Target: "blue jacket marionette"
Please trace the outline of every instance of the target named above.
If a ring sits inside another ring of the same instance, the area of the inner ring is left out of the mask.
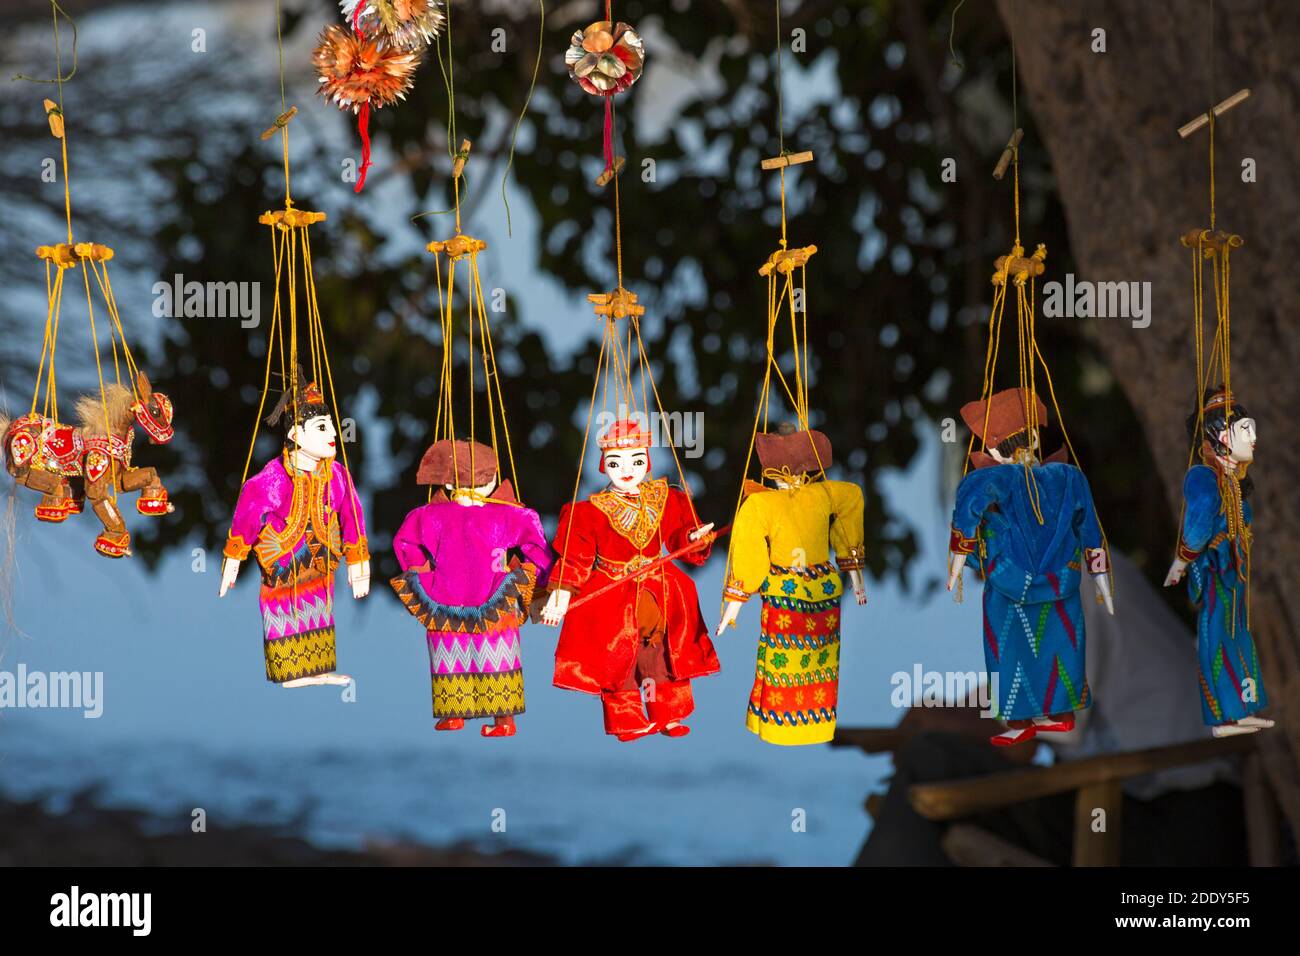
[[[1074,712],[1092,705],[1085,669],[1085,630],[1080,595],[1082,571],[1087,568],[1107,609],[1113,613],[1108,577],[1108,558],[1087,480],[1081,470],[1065,461],[1060,452],[1040,462],[1038,428],[1030,428],[1025,419],[1031,400],[1036,410],[1036,426],[1047,425],[1046,407],[1032,392],[1018,388],[995,393],[987,402],[972,402],[961,408],[962,417],[987,450],[972,453],[973,468],[957,488],[951,539],[949,591],[958,586],[967,556],[977,552],[985,580],[983,599],[983,644],[990,688],[996,699],[996,713],[1011,729],[992,738],[993,745],[1005,746],[1029,740],[1042,731],[1064,732],[1074,728]]]
[[[1190,597],[1196,608],[1201,701],[1204,720],[1216,737],[1253,732],[1273,726],[1273,721],[1253,716],[1267,705],[1258,656],[1249,628],[1248,606],[1252,512],[1248,499],[1252,488],[1245,472],[1254,458],[1256,426],[1245,407],[1231,400],[1231,394],[1220,388],[1207,390],[1200,409],[1188,418],[1189,440],[1200,443],[1202,463],[1189,468],[1183,486],[1185,504],[1176,558],[1164,583],[1169,587],[1187,577]]]

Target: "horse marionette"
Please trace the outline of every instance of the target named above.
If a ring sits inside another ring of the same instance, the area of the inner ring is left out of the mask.
[[[145,373],[137,372],[134,391],[116,383],[105,386],[101,395],[82,395],[74,405],[80,426],[68,425],[34,412],[11,421],[0,416],[0,445],[7,469],[18,483],[43,494],[34,514],[40,520],[57,524],[82,511],[87,498],[104,527],[94,544],[99,553],[109,557],[129,556],[130,535],[115,502],[117,492],[141,492],[135,506],[141,514],[159,516],[175,510],[155,468],[132,466],[133,425],[139,425],[152,444],[165,444],[174,437],[172,403],[164,393],[154,391]]]

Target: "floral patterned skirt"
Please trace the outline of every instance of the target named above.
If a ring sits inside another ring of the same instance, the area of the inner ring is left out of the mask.
[[[766,742],[782,745],[821,744],[830,740],[835,730],[839,669],[841,577],[832,563],[803,568],[772,566],[759,591],[763,604],[756,673],[746,719],[746,727]]]

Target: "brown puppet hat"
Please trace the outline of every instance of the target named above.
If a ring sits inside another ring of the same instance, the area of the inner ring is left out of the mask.
[[[992,395],[988,401],[973,401],[962,407],[960,414],[967,425],[976,436],[981,436],[985,447],[993,447],[1025,430],[1028,426],[1025,419],[1026,391],[1018,387],[1001,391]],[[971,451],[971,461],[974,467],[979,468],[997,464],[997,460],[977,449]],[[1034,395],[1039,429],[1049,424],[1047,410],[1042,400]],[[1060,462],[1069,460],[1063,447],[1046,458],[1046,462]]]
[[[832,447],[829,438],[822,432],[815,430],[796,430],[790,425],[782,425],[776,433],[760,433],[755,436],[755,449],[763,469],[788,470],[792,475],[806,474],[815,475],[832,464]]]
[[[497,477],[498,471],[497,455],[492,448],[476,441],[442,439],[432,444],[424,453],[417,472],[417,483],[423,485],[470,487],[478,487]],[[510,480],[503,480],[489,497],[498,500],[515,500]]]

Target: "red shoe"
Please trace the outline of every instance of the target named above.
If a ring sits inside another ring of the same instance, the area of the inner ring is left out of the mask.
[[[1024,728],[1013,729],[990,738],[990,744],[1002,747],[1015,745],[1033,739],[1036,735],[1038,728],[1032,725]]]
[[[659,733],[672,738],[676,738],[683,737],[690,733],[690,727],[679,723],[674,726],[663,726],[659,728]]]
[[[43,501],[35,507],[35,517],[39,520],[51,523],[59,523],[64,521],[69,517],[80,512],[74,499],[68,498],[55,498],[47,502]]]
[[[621,742],[629,742],[656,733],[658,728],[653,724],[647,724],[643,729],[617,734],[615,738]]]
[[[435,725],[435,731],[451,731],[463,729],[465,725],[464,719],[455,717],[449,717],[439,720]]]
[[[168,495],[165,489],[155,495],[141,494],[136,503],[137,511],[144,515],[157,516],[164,515],[172,511],[173,507],[168,500]]]
[[[1035,729],[1039,732],[1071,732],[1075,727],[1075,715],[1072,713],[1062,720],[1045,723],[1035,723]]]
[[[115,558],[122,557],[130,554],[129,548],[130,536],[128,532],[115,533],[111,532],[103,532],[97,538],[94,545],[96,551],[105,556]]]
[[[513,717],[506,717],[503,721],[493,724],[484,724],[480,730],[481,736],[486,737],[513,737],[516,733],[516,725]]]

